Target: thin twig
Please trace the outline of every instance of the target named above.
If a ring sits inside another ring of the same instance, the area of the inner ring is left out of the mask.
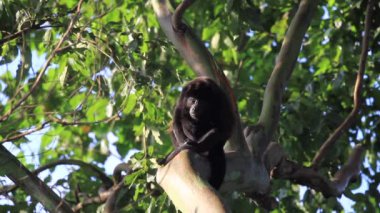
[[[99,195],[94,197],[85,197],[82,202],[79,203],[74,206],[73,209],[74,212],[77,212],[84,208],[85,206],[96,203],[104,203],[113,192],[114,190],[112,187],[111,189],[104,192],[99,193]]]
[[[326,154],[335,144],[343,133],[352,125],[355,120],[355,118],[359,111],[361,99],[362,82],[365,69],[368,52],[369,41],[370,27],[373,8],[373,1],[369,0],[367,5],[365,23],[365,28],[364,35],[362,39],[362,47],[360,59],[359,69],[357,73],[353,98],[354,100],[354,107],[348,116],[323,144],[313,160],[312,166],[316,169],[320,166],[321,161],[322,161]]]
[[[102,171],[96,166],[92,164],[84,162],[79,160],[73,159],[62,159],[47,164],[40,167],[33,171],[31,172],[36,175],[48,169],[53,168],[60,165],[70,165],[79,166],[82,168],[87,168],[95,173],[96,173],[97,177],[101,180],[106,187],[109,188],[113,185],[113,182],[111,178],[110,178]],[[7,186],[2,190],[0,190],[0,194],[5,194],[9,192],[13,191],[18,188],[18,185],[10,185],[12,186]]]
[[[119,114],[117,113],[112,116],[111,117],[95,121],[90,121],[92,122],[86,121],[68,121],[63,119],[59,119],[52,116],[53,115],[48,115],[50,121],[47,121],[43,123],[38,127],[35,128],[13,136],[4,138],[5,139],[0,140],[0,144],[4,142],[7,142],[16,140],[38,131],[46,127],[47,124],[56,123],[60,124],[63,126],[82,125],[92,125],[100,123],[108,123],[119,118]]]
[[[23,137],[25,137],[25,136],[38,131],[44,128],[45,128],[45,126],[50,122],[45,122],[43,123],[38,127],[31,129],[22,133],[9,137],[3,138],[5,139],[0,140],[0,144],[4,142],[11,141],[13,141],[19,139]]]
[[[41,26],[50,20],[42,20],[40,23],[33,25],[32,26],[21,30],[7,36],[0,40],[0,46],[1,46],[6,43],[12,40],[17,38],[25,33],[27,33],[32,30],[38,30],[47,28],[62,27],[61,25],[49,25]]]
[[[41,29],[46,27],[43,27],[40,25],[45,24],[41,22],[40,24],[33,25],[27,28],[25,28],[21,30],[9,35],[4,37],[4,38],[0,40],[0,46],[4,45],[3,44],[8,42],[14,39],[19,37],[25,33],[29,32],[30,30],[37,29],[35,30]]]
[[[35,81],[31,87],[29,92],[22,97],[14,106],[12,106],[10,110],[2,116],[0,118],[0,122],[7,120],[10,115],[28,98],[37,87],[50,64],[53,59],[57,53],[58,53],[61,46],[65,40],[68,36],[72,29],[76,20],[78,19],[80,12],[81,6],[84,0],[80,0],[77,7],[76,12],[72,19],[71,20],[69,25],[66,31],[61,38],[55,48],[50,55],[44,65],[40,72],[37,76]]]
[[[119,118],[119,114],[117,113],[112,116],[111,117],[96,121],[89,122],[87,121],[68,121],[63,119],[59,119],[52,116],[49,116],[49,119],[54,122],[60,124],[64,126],[75,125],[91,125],[101,123],[106,123],[110,122]]]

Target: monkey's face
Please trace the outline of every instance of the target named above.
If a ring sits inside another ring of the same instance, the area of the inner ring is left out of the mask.
[[[198,97],[191,96],[186,99],[185,107],[186,105],[186,111],[187,111],[190,118],[195,121],[200,121],[203,117],[203,119],[208,118],[214,113],[212,109],[216,107],[213,107],[213,103],[210,102],[210,100],[205,99]]]
[[[186,101],[186,109],[188,110],[190,117],[194,120],[198,120],[199,118],[199,109],[198,105],[199,101],[196,98],[192,97],[188,97]]]

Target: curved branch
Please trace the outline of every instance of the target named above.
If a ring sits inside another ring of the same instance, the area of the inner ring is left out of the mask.
[[[32,170],[32,174],[37,175],[41,172],[48,169],[61,165],[74,165],[79,166],[83,168],[88,169],[96,174],[97,176],[103,183],[107,189],[111,187],[112,187],[113,183],[112,179],[107,176],[104,172],[94,165],[79,160],[71,159],[61,159],[63,160],[58,160],[45,165],[40,167],[33,171]],[[0,191],[0,194],[7,193],[14,190],[18,188],[18,184],[13,186],[8,186],[7,189],[3,190]]]
[[[61,159],[63,160],[58,160],[54,162],[52,162],[40,167],[33,171],[34,174],[37,174],[47,169],[52,168],[59,165],[74,165],[79,166],[82,168],[88,169],[96,174],[99,179],[103,182],[107,189],[113,185],[113,183],[112,179],[107,176],[101,169],[96,166],[89,163],[84,162],[79,160],[73,159]]]
[[[373,1],[369,0],[367,6],[366,11],[365,26],[364,35],[362,39],[362,46],[360,60],[359,68],[356,79],[354,93],[354,107],[350,113],[344,121],[340,125],[329,137],[323,144],[318,152],[314,158],[312,164],[314,168],[318,168],[321,162],[325,156],[328,151],[332,149],[332,148],[336,143],[342,134],[347,131],[347,130],[354,122],[357,115],[359,111],[361,98],[362,82],[365,70],[366,63],[367,59],[369,42],[370,26],[372,18],[373,5]]]
[[[184,0],[176,9],[173,14],[172,19],[172,26],[174,30],[174,31],[184,33],[186,30],[187,26],[183,23],[182,19],[183,15],[187,8],[188,8],[192,5],[194,1],[192,0]]]
[[[260,142],[254,142],[253,146],[256,153],[263,153],[269,143],[269,141],[277,127],[279,120],[282,98],[287,82],[293,71],[302,44],[303,38],[311,22],[314,12],[317,8],[318,2],[317,0],[302,0],[296,13],[290,24],[290,25],[286,34],[274,68],[271,75],[265,90],[263,104],[259,120],[257,126],[262,126],[264,129],[265,137],[260,140]]]
[[[121,182],[123,178],[122,173],[123,172],[125,172],[125,176],[129,174],[131,171],[130,165],[126,163],[125,164],[124,162],[119,164],[114,168],[113,175],[113,176],[115,184],[117,184]]]

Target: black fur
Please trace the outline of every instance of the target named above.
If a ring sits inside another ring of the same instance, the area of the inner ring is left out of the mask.
[[[205,77],[198,77],[189,83],[184,87],[174,112],[174,117],[171,130],[172,141],[176,149],[165,158],[161,163],[165,164],[177,155],[181,151],[185,149],[189,149],[207,157],[210,162],[211,172],[211,176],[209,182],[215,189],[219,189],[224,179],[226,167],[226,162],[223,147],[231,135],[234,124],[234,117],[232,107],[228,97],[214,81]]]

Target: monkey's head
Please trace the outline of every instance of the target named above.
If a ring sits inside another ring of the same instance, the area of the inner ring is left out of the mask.
[[[183,88],[178,106],[183,106],[182,113],[184,117],[186,117],[196,123],[200,122],[204,122],[213,123],[218,122],[224,115],[223,111],[226,108],[230,109],[231,107],[229,101],[227,97],[218,85],[212,80],[208,78],[204,77],[200,77],[190,82]]]

